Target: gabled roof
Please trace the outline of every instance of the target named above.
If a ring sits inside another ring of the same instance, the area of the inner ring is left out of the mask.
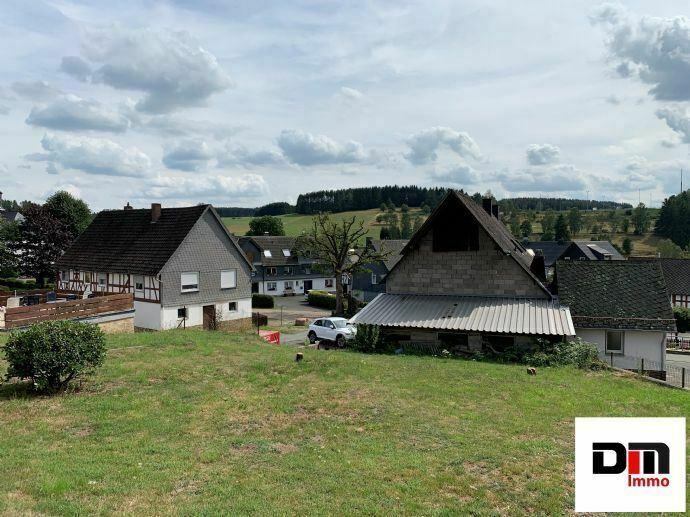
[[[380,294],[349,321],[356,323],[372,324],[387,327],[414,328],[534,335],[571,336],[575,334],[569,311],[559,305],[558,301],[532,298],[467,296]]]
[[[658,262],[661,266],[665,281],[668,295],[670,296],[676,294],[690,295],[690,259],[662,258],[631,257],[631,261],[649,261]]]
[[[0,209],[0,218],[2,218],[6,221],[11,223],[16,222],[18,223],[24,220],[24,216],[19,212],[10,210],[6,210]]]
[[[569,306],[575,326],[583,328],[603,328],[671,331],[675,330],[675,323],[661,268],[657,262],[645,261],[558,261],[556,265],[556,282],[560,299],[563,304]]]
[[[572,246],[576,247],[590,260],[626,260],[618,251],[610,241],[598,241],[576,240],[568,247]]]
[[[297,239],[296,237],[280,236],[244,236],[239,239],[240,246],[245,249],[244,244],[251,240],[260,251],[260,257],[254,257],[255,261],[260,263],[265,266],[295,265],[299,263],[299,257],[293,253]],[[283,250],[289,250],[289,256],[286,256]],[[271,255],[267,256],[266,252]]]
[[[388,271],[392,269],[402,257],[401,252],[408,242],[408,239],[397,239],[383,240],[371,239],[370,244],[377,253],[387,253],[387,255],[383,262]]]
[[[470,197],[461,191],[450,190],[402,250],[400,254],[405,255],[408,251],[418,245],[423,236],[432,228],[434,222],[451,203],[455,203],[466,210],[478,223],[494,242],[499,250],[511,257],[542,290],[551,297],[551,293],[535,274],[530,269],[533,257],[522,244],[517,241],[511,233],[499,219],[489,214]],[[400,260],[391,270],[395,269],[401,262]]]
[[[531,241],[524,244],[526,248],[534,250],[542,250],[544,257],[545,267],[552,267],[562,254],[570,245],[571,241]]]
[[[158,222],[151,222],[151,209],[111,210],[100,212],[89,226],[57,261],[56,268],[61,269],[73,269],[85,271],[113,272],[148,275],[157,275],[182,243],[198,220],[208,211],[215,217],[242,257],[247,260],[245,256],[213,208],[209,204],[183,208],[163,208]]]

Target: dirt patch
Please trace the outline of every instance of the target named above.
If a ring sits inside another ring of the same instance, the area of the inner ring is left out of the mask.
[[[271,450],[278,453],[283,454],[295,453],[299,450],[297,446],[291,444],[275,443],[270,446]]]

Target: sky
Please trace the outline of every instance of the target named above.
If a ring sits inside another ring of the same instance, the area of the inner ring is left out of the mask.
[[[690,7],[686,1],[606,3],[585,1],[337,1],[110,0],[3,0],[0,9],[0,186],[5,198],[41,201],[57,190],[66,190],[86,200],[93,210],[159,202],[168,207],[208,202],[218,206],[258,206],[275,201],[295,202],[300,193],[323,189],[395,184],[454,187],[473,192],[490,190],[495,196],[562,196],[660,205],[664,198],[680,190],[680,169],[690,170]]]

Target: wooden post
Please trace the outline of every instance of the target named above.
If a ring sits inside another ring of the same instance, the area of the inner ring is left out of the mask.
[[[613,358],[613,354],[611,351],[610,356],[610,361],[612,368],[614,365]]]
[[[643,376],[645,371],[644,366],[644,358],[641,358],[641,373]]]

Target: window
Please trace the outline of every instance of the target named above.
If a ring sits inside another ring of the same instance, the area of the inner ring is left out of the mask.
[[[275,282],[268,282],[267,281],[266,286],[267,291],[276,291],[277,287],[277,283]]]
[[[586,260],[586,257],[579,257],[578,261],[579,260],[582,261]]]
[[[566,256],[562,258],[565,258],[563,259],[568,261],[572,259],[571,258],[570,256]]]
[[[92,275],[91,272],[85,272],[84,277],[84,282],[87,283],[91,283],[92,279]]]
[[[287,275],[291,275],[292,273],[292,267],[288,266],[284,267],[284,274]]]
[[[372,285],[376,285],[378,282],[377,274],[373,273],[371,275],[371,283]]]
[[[177,317],[180,318],[178,319],[187,318],[187,308],[178,308],[177,311]]]
[[[311,273],[311,269],[308,267],[304,267],[304,272],[306,275],[310,275]]]
[[[272,258],[272,254],[270,250],[264,250],[264,256],[267,258]]]
[[[434,252],[475,251],[479,249],[479,227],[477,222],[470,214],[464,214],[459,218],[451,213],[447,209],[443,209],[445,213],[441,213],[434,222],[432,231]]]
[[[69,281],[69,273],[66,271],[61,271],[60,274],[60,279],[63,281]]]
[[[332,288],[334,284],[334,280],[332,279],[326,279],[325,282],[325,287],[328,288]]]
[[[221,286],[220,284],[221,289],[228,289],[237,287],[236,280],[236,270],[226,270],[221,272]]]
[[[672,302],[673,306],[682,307],[690,307],[690,296],[686,295],[673,294],[672,298]]]
[[[237,302],[229,302],[228,306],[228,310],[231,312],[236,312],[237,310]]]
[[[181,292],[195,292],[199,290],[199,272],[188,272],[181,274]]]
[[[277,274],[277,268],[273,267],[268,267],[267,266],[266,271],[267,276],[276,276]]]
[[[143,294],[144,288],[144,284],[143,277],[135,274],[134,279],[135,293],[139,294]]]
[[[322,326],[322,320],[315,320],[313,324],[315,326]]]
[[[289,249],[284,249],[282,250],[284,257],[290,257],[291,255],[291,253]]]
[[[292,281],[285,281],[284,284],[284,289],[293,289],[293,286],[294,282]]]
[[[107,275],[105,274],[98,274],[98,282],[99,286],[106,286],[107,282]]]
[[[622,354],[624,349],[624,331],[606,331],[606,353],[615,353]]]

